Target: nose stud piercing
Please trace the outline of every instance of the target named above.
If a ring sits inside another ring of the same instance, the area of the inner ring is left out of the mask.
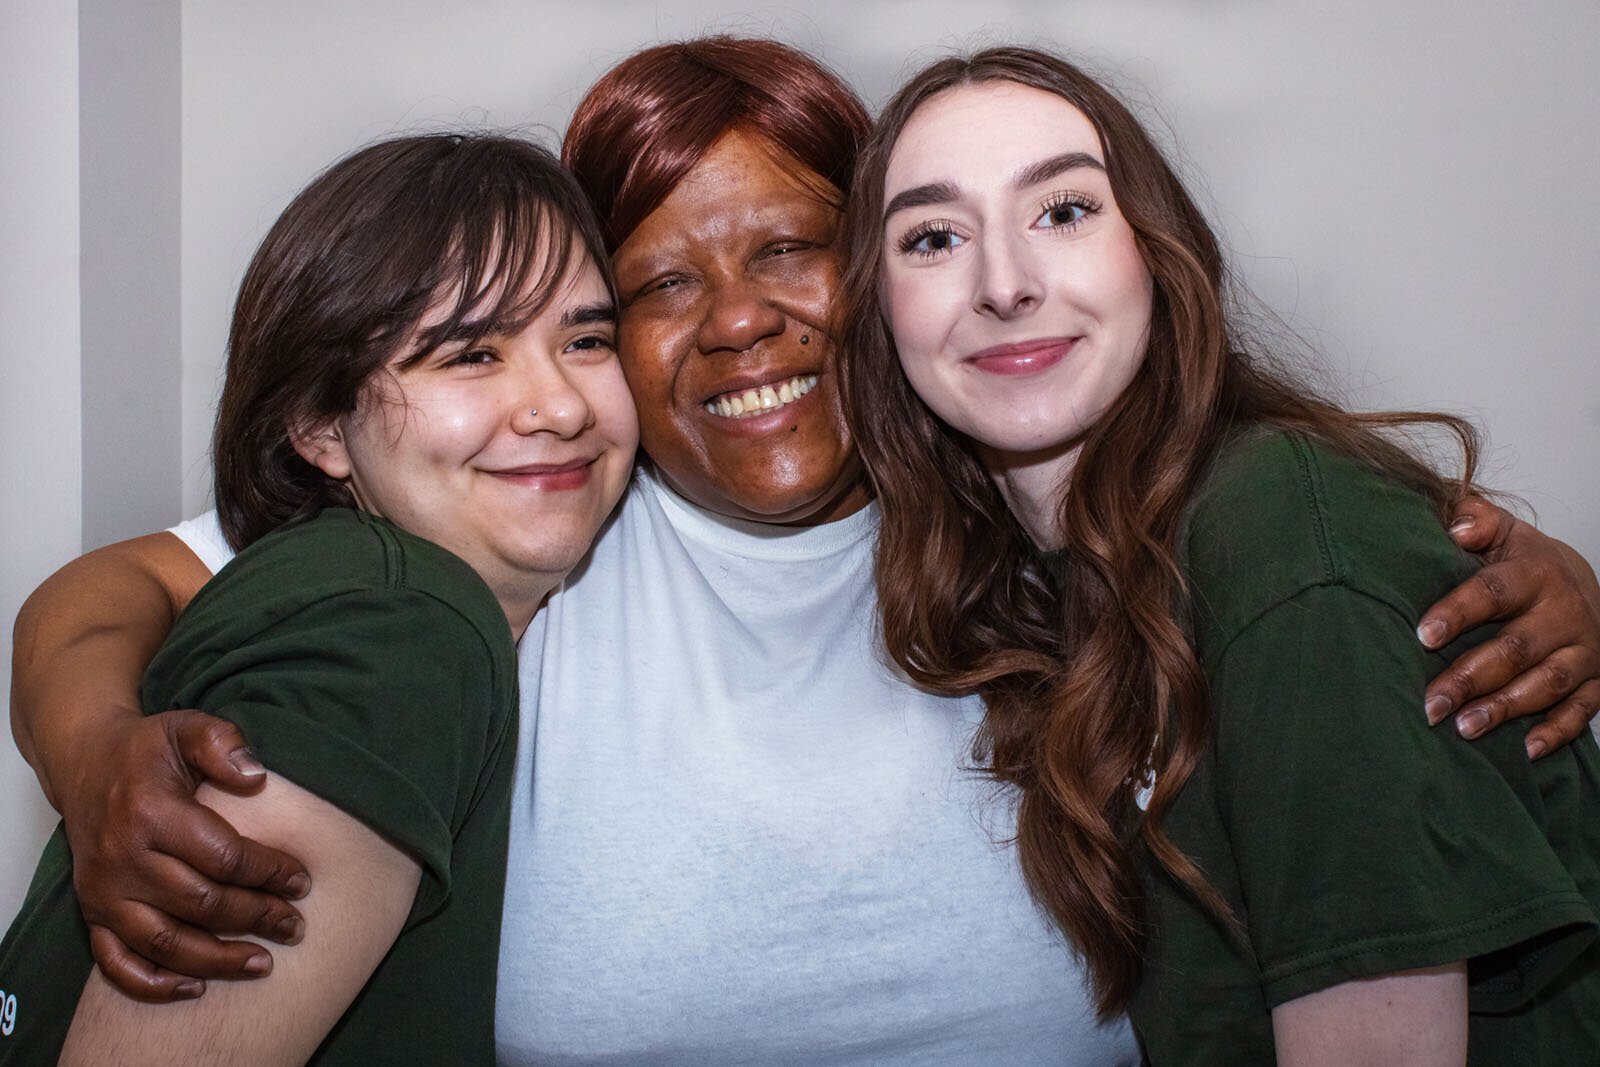
[[[530,409],[530,416],[535,418],[538,414],[538,409]]]
[[[802,334],[799,340],[801,345],[808,345],[810,339],[808,334]]]

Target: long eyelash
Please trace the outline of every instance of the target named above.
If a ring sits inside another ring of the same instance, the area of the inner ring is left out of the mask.
[[[942,220],[932,220],[919,225],[901,237],[896,246],[900,254],[914,254],[924,256],[938,255],[938,252],[916,250],[915,245],[926,237],[937,234],[954,234],[954,226]]]
[[[1097,215],[1103,210],[1103,204],[1098,200],[1086,194],[1071,192],[1059,192],[1048,197],[1041,206],[1041,213],[1054,211],[1064,207],[1071,206],[1082,208],[1086,215]],[[1078,222],[1060,224],[1058,228],[1071,228],[1076,226]]]

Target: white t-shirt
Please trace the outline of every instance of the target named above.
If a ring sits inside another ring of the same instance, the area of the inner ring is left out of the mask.
[[[1010,795],[968,768],[980,702],[937,698],[915,689],[884,664],[875,636],[871,553],[875,509],[817,528],[783,528],[722,518],[687,504],[642,470],[592,553],[531,624],[521,646],[522,710],[496,1013],[498,1059],[505,1064],[1040,1064],[1113,1065],[1139,1062],[1126,1021],[1095,1025],[1080,964],[1027,896],[1009,839],[1015,825]],[[199,521],[175,529],[208,565],[220,566],[220,532],[197,536]]]

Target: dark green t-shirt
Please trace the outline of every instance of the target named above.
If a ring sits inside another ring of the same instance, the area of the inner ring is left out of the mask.
[[[412,855],[424,872],[412,910],[391,951],[311,1061],[316,1064],[492,1064],[494,997],[517,710],[515,650],[504,614],[481,578],[456,556],[378,519],[346,509],[328,509],[312,521],[267,536],[241,554],[199,592],[148,669],[141,690],[146,711],[196,707],[238,723],[268,769],[333,803]],[[70,855],[60,828],[48,844],[19,916],[0,947],[0,987],[17,1005],[9,1032],[0,1018],[0,1064],[54,1063],[91,965],[87,935],[72,889]]]
[[[1467,644],[1429,654],[1413,635],[1420,614],[1473,570],[1422,499],[1298,435],[1258,432],[1245,435],[1219,457],[1191,509],[1185,544],[1197,649],[1211,689],[1217,735],[1166,821],[1167,832],[1233,906],[1245,936],[1237,939],[1152,864],[1146,869],[1154,931],[1142,981],[1129,1012],[1154,1067],[1273,1064],[1270,1010],[1285,1001],[1353,979],[1469,960],[1471,1064],[1600,1064],[1600,953],[1594,940],[1600,901],[1600,755],[1591,736],[1531,764],[1523,749],[1526,724],[1510,723],[1477,742],[1463,741],[1448,725],[1429,729],[1421,706],[1425,684]]]

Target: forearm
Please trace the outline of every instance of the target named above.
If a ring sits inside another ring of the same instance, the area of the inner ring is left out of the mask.
[[[205,566],[171,534],[157,534],[106,547],[72,562],[46,580],[26,601],[15,623],[10,718],[17,746],[36,773],[48,799],[59,811],[63,797],[71,795],[75,761],[67,758],[118,716],[138,716],[138,686],[143,670],[165,638],[181,609],[210,576]]]

